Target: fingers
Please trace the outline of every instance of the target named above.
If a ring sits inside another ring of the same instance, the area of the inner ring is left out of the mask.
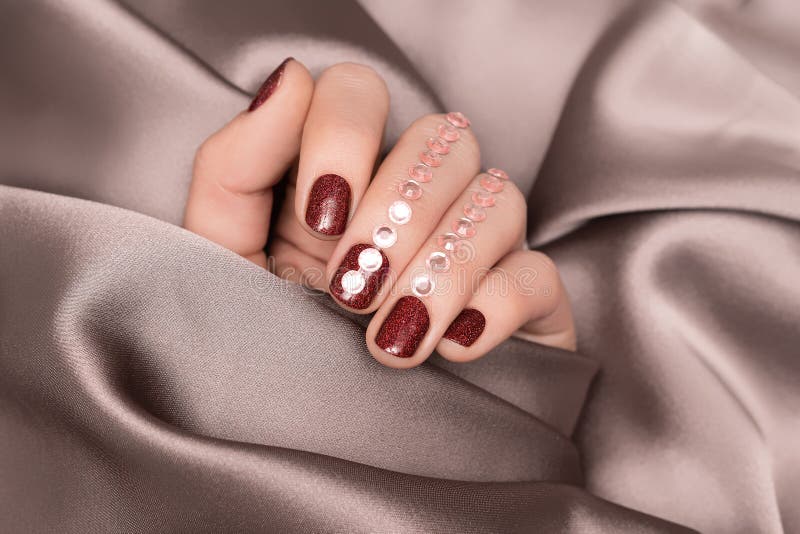
[[[483,279],[475,295],[448,327],[436,349],[446,359],[462,362],[473,360],[483,355],[516,332],[522,332],[524,338],[543,344],[574,351],[576,347],[574,324],[568,296],[554,264],[547,256],[539,252],[519,250],[506,255]]]
[[[237,115],[233,120],[203,143],[196,155],[193,178],[184,219],[184,227],[266,267],[266,258],[263,251],[268,235],[272,196],[271,187],[280,179],[299,152],[301,135],[313,92],[313,80],[304,66],[297,61],[287,60],[272,73],[259,91],[248,110]]]
[[[476,139],[468,128],[466,118],[463,122],[450,118],[463,127],[454,127],[443,114],[423,117],[409,127],[383,162],[346,231],[328,262],[329,291],[341,305],[358,312],[367,313],[377,308],[388,293],[396,274],[403,271],[439,223],[443,214],[476,174],[480,165],[480,154]],[[363,252],[368,263],[366,270],[358,261]],[[427,140],[435,140],[432,150],[426,147]],[[451,142],[438,137],[440,133],[450,138]]]
[[[478,176],[452,205],[429,239],[422,246],[399,278],[395,290],[375,315],[367,331],[368,345],[375,358],[388,366],[402,368],[418,365],[430,355],[450,325],[470,301],[490,267],[512,250],[520,248],[525,228],[526,204],[523,196],[513,183],[483,174]],[[486,187],[496,191],[491,193]]]
[[[369,67],[352,63],[341,63],[326,70],[317,82],[303,135],[295,201],[295,211],[304,228],[320,238],[336,238],[344,232],[348,221],[369,184],[379,150],[389,107],[389,95],[384,80]]]

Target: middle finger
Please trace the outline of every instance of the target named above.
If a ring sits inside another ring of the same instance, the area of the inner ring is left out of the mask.
[[[330,282],[329,291],[342,306],[361,313],[371,312],[379,306],[390,290],[396,274],[402,272],[440,221],[442,215],[480,169],[480,153],[478,144],[463,115],[452,113],[447,115],[433,114],[418,119],[403,134],[395,147],[383,162],[345,233],[330,258],[327,269]]]

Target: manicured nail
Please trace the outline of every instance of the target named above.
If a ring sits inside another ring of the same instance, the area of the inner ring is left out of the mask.
[[[294,58],[289,57],[282,62],[269,76],[263,83],[248,109],[250,113],[262,105],[274,92],[278,87],[281,81],[287,63]]]
[[[333,174],[326,174],[317,178],[310,191],[305,218],[306,222],[311,229],[321,234],[333,236],[342,234],[345,230],[350,206],[351,190],[347,181],[339,175]]]
[[[370,305],[382,286],[389,272],[389,260],[383,252],[369,244],[356,244],[348,251],[330,283],[329,289],[331,294],[339,301],[345,305],[354,309],[365,309]]]
[[[388,353],[401,358],[408,358],[413,356],[429,327],[429,317],[428,312],[424,304],[418,297],[406,296],[398,300],[380,328],[375,340],[377,345]]]
[[[469,348],[480,336],[483,332],[485,327],[485,317],[481,312],[476,309],[467,308],[462,311],[450,325],[446,331],[443,337],[461,345]]]

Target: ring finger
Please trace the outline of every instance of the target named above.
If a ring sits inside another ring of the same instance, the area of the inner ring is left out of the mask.
[[[367,331],[367,344],[374,357],[386,365],[399,368],[413,367],[425,360],[438,344],[448,327],[471,300],[491,267],[512,250],[520,248],[525,231],[526,205],[524,196],[502,171],[491,169],[492,174],[479,174],[450,207],[443,218],[400,276],[392,295],[375,314]]]

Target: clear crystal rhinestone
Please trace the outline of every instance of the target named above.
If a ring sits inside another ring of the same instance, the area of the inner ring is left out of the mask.
[[[374,248],[367,248],[362,250],[358,258],[358,263],[361,269],[367,272],[375,272],[383,265],[383,258],[381,252]]]
[[[397,240],[397,234],[394,228],[384,225],[376,227],[373,231],[373,235],[372,236],[373,242],[378,248],[385,249],[389,248],[395,244]]]
[[[430,182],[432,178],[432,171],[431,167],[422,163],[418,163],[409,168],[409,176],[419,182],[422,183]]]
[[[504,184],[502,180],[494,176],[487,174],[481,174],[480,185],[487,191],[494,193],[500,192],[504,189]]]
[[[465,128],[469,126],[470,122],[465,115],[459,112],[451,112],[446,115],[446,120],[451,124],[459,128]]]
[[[476,205],[472,203],[467,203],[464,207],[463,211],[467,218],[475,222],[480,222],[485,220],[487,215],[485,210],[483,207]]]
[[[366,282],[364,275],[360,271],[351,270],[342,275],[341,284],[344,291],[352,295],[358,294],[365,288]]]
[[[440,137],[449,142],[457,141],[460,137],[460,133],[457,128],[450,124],[440,124],[437,129],[437,132]]]
[[[431,271],[440,273],[447,272],[450,267],[450,261],[447,255],[443,252],[439,251],[435,251],[429,255],[426,261],[427,266]]]
[[[466,218],[461,218],[453,222],[453,229],[456,234],[464,238],[471,238],[476,234],[476,230],[474,222]]]
[[[419,157],[422,162],[427,165],[431,167],[439,167],[442,162],[442,156],[439,154],[431,150],[428,150],[421,153]]]
[[[446,155],[450,152],[450,148],[449,143],[445,140],[441,138],[436,138],[430,137],[426,143],[428,148],[432,151],[442,155]]]
[[[484,191],[475,191],[472,195],[472,202],[478,206],[487,207],[491,207],[495,205],[496,200],[492,193]]]
[[[500,169],[496,168],[491,168],[487,170],[487,173],[493,176],[502,180],[508,180],[509,178],[508,174],[504,171]]]
[[[388,211],[388,215],[391,221],[399,225],[403,225],[409,222],[412,216],[412,210],[408,203],[402,200],[397,200],[390,205]]]
[[[412,281],[412,292],[419,297],[425,297],[431,294],[435,287],[434,282],[428,273],[420,274],[415,276]]]
[[[403,182],[398,185],[398,192],[405,198],[410,200],[414,200],[418,199],[423,195],[423,191],[419,183],[413,180],[408,180]]]
[[[459,248],[462,238],[454,233],[449,233],[442,235],[438,236],[437,241],[438,245],[448,252],[452,252],[457,250]]]

